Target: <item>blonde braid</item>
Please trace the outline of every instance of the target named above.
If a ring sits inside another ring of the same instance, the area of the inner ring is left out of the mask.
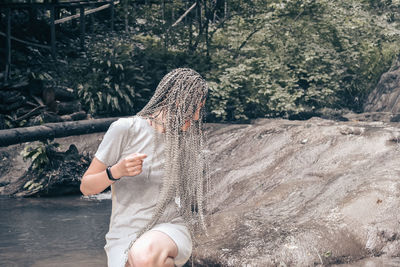
[[[184,220],[194,240],[194,231],[201,230],[206,231],[204,211],[205,207],[205,190],[209,189],[209,163],[204,155],[205,145],[205,134],[202,128],[202,121],[204,114],[204,107],[201,107],[199,119],[197,121],[192,118],[206,97],[208,90],[208,86],[204,79],[194,70],[187,68],[177,68],[166,74],[160,82],[153,96],[147,104],[137,115],[163,125],[165,130],[164,139],[164,154],[165,160],[163,181],[159,197],[151,219],[147,225],[140,231],[135,240],[132,240],[125,252],[126,260],[127,254],[134,241],[156,224],[164,213],[168,204],[176,197],[180,197],[180,214]],[[181,129],[188,120],[191,125],[186,132]],[[161,112],[163,116],[161,123],[158,116]]]

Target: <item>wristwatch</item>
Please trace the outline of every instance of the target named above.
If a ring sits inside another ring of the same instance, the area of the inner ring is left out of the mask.
[[[120,180],[115,178],[112,176],[111,170],[111,166],[110,166],[106,168],[106,172],[109,180],[115,181]]]

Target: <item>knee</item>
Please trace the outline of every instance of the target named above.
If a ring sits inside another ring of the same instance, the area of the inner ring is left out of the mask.
[[[160,257],[154,247],[151,243],[146,242],[145,244],[140,244],[140,246],[132,246],[132,247],[129,252],[130,261],[132,262],[133,267],[139,267],[156,266]]]

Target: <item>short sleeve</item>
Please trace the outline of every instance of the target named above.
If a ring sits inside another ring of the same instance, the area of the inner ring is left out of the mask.
[[[128,137],[129,129],[131,125],[127,119],[119,119],[112,123],[107,131],[104,136],[102,141],[99,146],[96,153],[95,152],[95,157],[107,166],[111,166],[117,163],[122,153]]]

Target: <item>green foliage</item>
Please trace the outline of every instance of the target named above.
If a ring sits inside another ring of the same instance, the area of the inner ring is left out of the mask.
[[[343,108],[360,111],[367,95],[373,89],[382,73],[388,69],[395,55],[399,53],[400,29],[400,0],[274,0],[184,1],[180,0],[162,1],[138,1],[122,0],[116,7],[115,24],[118,34],[109,34],[104,20],[110,19],[106,11],[93,14],[88,23],[88,32],[96,31],[102,35],[86,35],[86,51],[79,51],[78,35],[79,29],[75,33],[69,23],[59,25],[61,34],[57,37],[58,61],[51,61],[48,51],[28,46],[22,49],[19,45],[13,52],[12,79],[23,79],[29,74],[29,79],[46,84],[63,85],[76,89],[82,103],[92,115],[128,115],[139,111],[149,99],[161,78],[170,70],[177,67],[190,67],[200,72],[210,81],[211,90],[207,108],[211,113],[209,120],[243,121],[259,117],[287,116],[304,112],[312,112],[325,107],[337,109]],[[13,30],[18,29],[32,39],[42,43],[47,41],[48,36],[39,34],[41,30],[33,30],[26,24],[19,25],[14,18]],[[16,117],[6,115],[4,119],[7,127],[24,126],[27,121],[16,121]],[[191,11],[173,28],[173,24],[195,1],[198,5]],[[15,17],[25,20],[26,14],[16,12]],[[44,24],[36,23],[36,29]],[[44,18],[45,26],[49,18]]]
[[[239,0],[221,1],[197,1],[198,6],[174,27],[170,27],[195,1],[135,1],[123,0],[116,8],[116,29],[123,30],[116,35],[87,37],[86,51],[81,53],[77,59],[69,59],[63,79],[69,87],[77,88],[79,97],[86,108],[92,115],[128,115],[139,111],[149,99],[161,78],[170,70],[177,67],[190,67],[197,70],[207,78],[211,87],[207,108],[210,112],[209,120],[245,121],[253,118],[262,117],[288,116],[304,112],[312,112],[326,107],[336,109],[344,108],[361,112],[364,100],[377,83],[382,73],[388,69],[395,55],[399,53],[400,13],[400,0],[342,0],[338,1],[318,0],[263,0],[245,1]],[[54,77],[53,71],[44,71]]]
[[[13,128],[22,127],[26,126],[27,122],[27,120],[25,120],[17,121],[17,118],[15,114],[11,115],[5,115],[4,117],[4,121],[6,128]]]
[[[258,1],[236,5],[240,10],[232,10],[233,15],[221,29],[217,29],[212,40],[214,49],[212,60],[213,67],[208,77],[211,81],[211,111],[215,119],[230,120],[246,120],[252,118],[270,116],[286,116],[303,112],[308,112],[325,107],[336,108],[349,108],[357,111],[361,110],[364,99],[376,84],[380,76],[390,65],[399,48],[396,44],[400,41],[399,32],[394,26],[388,28],[385,15],[378,15],[366,5],[359,1],[288,0],[284,1]]]
[[[37,146],[33,146],[29,145],[25,147],[23,151],[21,151],[21,155],[22,155],[24,160],[31,160],[32,164],[32,170],[34,170],[38,172],[38,173],[42,173],[47,164],[49,164],[49,156],[51,152],[52,151],[59,147],[59,143],[50,142],[47,140],[43,142],[40,142]]]
[[[135,96],[140,96],[140,92],[136,91],[130,82],[135,79],[138,84],[142,78],[137,76],[140,71],[132,62],[133,45],[130,43],[125,43],[123,39],[119,38],[109,38],[101,42],[94,41],[90,42],[88,51],[86,55],[85,63],[76,68],[76,74],[79,78],[79,82],[77,86],[78,91],[78,95],[91,114],[118,113],[128,113],[133,109]]]
[[[210,25],[218,22],[224,16],[224,1],[197,1],[193,0],[187,1],[178,0],[164,1],[137,1],[123,0],[117,9],[116,13],[116,17],[120,19],[121,23],[120,27],[134,34],[143,34],[159,38],[163,48],[167,52],[176,51],[184,52],[189,55],[193,55],[197,53],[203,56],[205,55],[209,56],[210,43],[209,40],[212,36]],[[195,4],[194,8],[191,7]]]
[[[66,73],[73,75],[74,79],[70,81],[69,86],[77,88],[78,95],[82,103],[92,115],[130,115],[138,111],[147,103],[158,83],[165,74],[173,68],[185,66],[193,67],[200,71],[208,66],[204,62],[208,59],[198,55],[190,55],[181,51],[171,51],[165,50],[159,38],[143,35],[126,35],[122,34],[109,36],[105,39],[99,40],[94,38],[89,40],[84,59],[78,59],[72,63],[70,68]]]

